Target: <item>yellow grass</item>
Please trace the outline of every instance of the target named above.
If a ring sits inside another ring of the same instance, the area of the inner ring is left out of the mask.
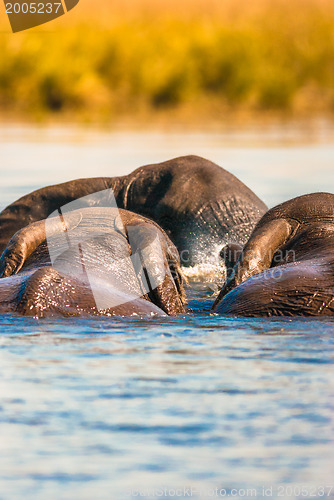
[[[334,110],[334,2],[330,0],[205,0],[81,0],[78,6],[66,15],[44,26],[16,34],[10,34],[7,20],[2,16],[0,40],[0,112],[3,116],[19,114],[28,118],[41,119],[59,115],[81,120],[100,121],[116,121],[125,116],[135,118],[144,114],[151,116],[167,111],[186,115],[199,122],[201,115],[211,115],[217,118],[240,113],[258,114],[271,112],[306,116],[314,114],[332,114]]]

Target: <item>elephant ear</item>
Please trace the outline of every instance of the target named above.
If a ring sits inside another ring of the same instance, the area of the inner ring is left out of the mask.
[[[185,294],[183,286],[183,277],[180,265],[179,255],[175,247],[161,229],[154,224],[141,222],[139,225],[127,226],[126,228],[131,251],[131,257],[134,267],[143,289],[153,303],[159,307],[170,316],[185,312]]]
[[[287,241],[292,234],[294,229],[290,223],[284,219],[274,219],[267,222],[261,220],[254,230],[250,238],[246,244],[240,256],[238,261],[234,267],[232,274],[223,287],[215,301],[212,307],[213,312],[216,310],[220,302],[226,294],[249,278],[271,267],[273,258],[275,254]]]

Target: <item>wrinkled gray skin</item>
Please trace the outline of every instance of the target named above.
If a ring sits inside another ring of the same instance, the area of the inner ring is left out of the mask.
[[[131,315],[152,316],[176,315],[185,312],[185,297],[177,249],[157,224],[139,215],[123,210],[96,207],[80,209],[70,212],[64,217],[54,216],[45,221],[36,222],[17,232],[10,241],[0,260],[0,312],[12,312],[39,317],[51,316],[104,315],[112,316],[116,315],[127,316]]]
[[[212,310],[222,315],[253,316],[334,316],[334,195],[327,193],[315,193],[290,200],[268,211],[255,228],[240,257],[233,270],[233,274],[224,286],[214,304]]]
[[[196,156],[186,156],[158,164],[143,166],[126,176],[110,178],[102,178],[80,179],[40,189],[19,199],[6,208],[0,215],[0,253],[4,249],[9,240],[15,232],[33,222],[47,218],[54,211],[74,200],[112,187],[118,207],[138,213],[151,218],[163,228],[176,246],[180,253],[182,265],[191,266],[210,259],[219,261],[219,250],[229,241],[245,244],[256,223],[268,208],[256,195],[234,176],[222,168],[207,160]],[[110,205],[110,200],[105,198],[100,200],[100,206]]]

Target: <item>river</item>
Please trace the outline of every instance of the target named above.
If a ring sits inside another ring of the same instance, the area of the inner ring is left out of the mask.
[[[334,321],[330,319],[237,319],[208,316],[212,299],[209,292],[196,292],[190,296],[190,312],[186,317],[148,320],[138,319],[35,319],[6,315],[0,316],[0,412],[1,430],[0,453],[0,499],[27,500],[100,500],[130,498],[304,498],[334,498]],[[80,177],[123,175],[143,164],[161,161],[185,154],[197,154],[213,160],[236,175],[270,206],[297,195],[317,191],[334,191],[334,147],[333,130],[320,126],[302,133],[294,125],[252,130],[204,133],[121,131],[116,132],[18,126],[0,128],[0,206],[4,207],[18,197],[41,186]]]

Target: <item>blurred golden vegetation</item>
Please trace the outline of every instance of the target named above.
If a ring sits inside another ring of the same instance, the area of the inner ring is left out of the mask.
[[[198,123],[211,117],[218,120],[235,115],[264,116],[271,113],[300,117],[334,114],[334,0],[181,0],[81,0],[77,7],[61,18],[43,26],[17,34],[10,33],[6,15],[1,15],[0,54],[0,116],[18,116],[30,119],[41,120],[59,116],[66,119],[102,122],[116,122],[123,118],[134,118],[172,113]]]

